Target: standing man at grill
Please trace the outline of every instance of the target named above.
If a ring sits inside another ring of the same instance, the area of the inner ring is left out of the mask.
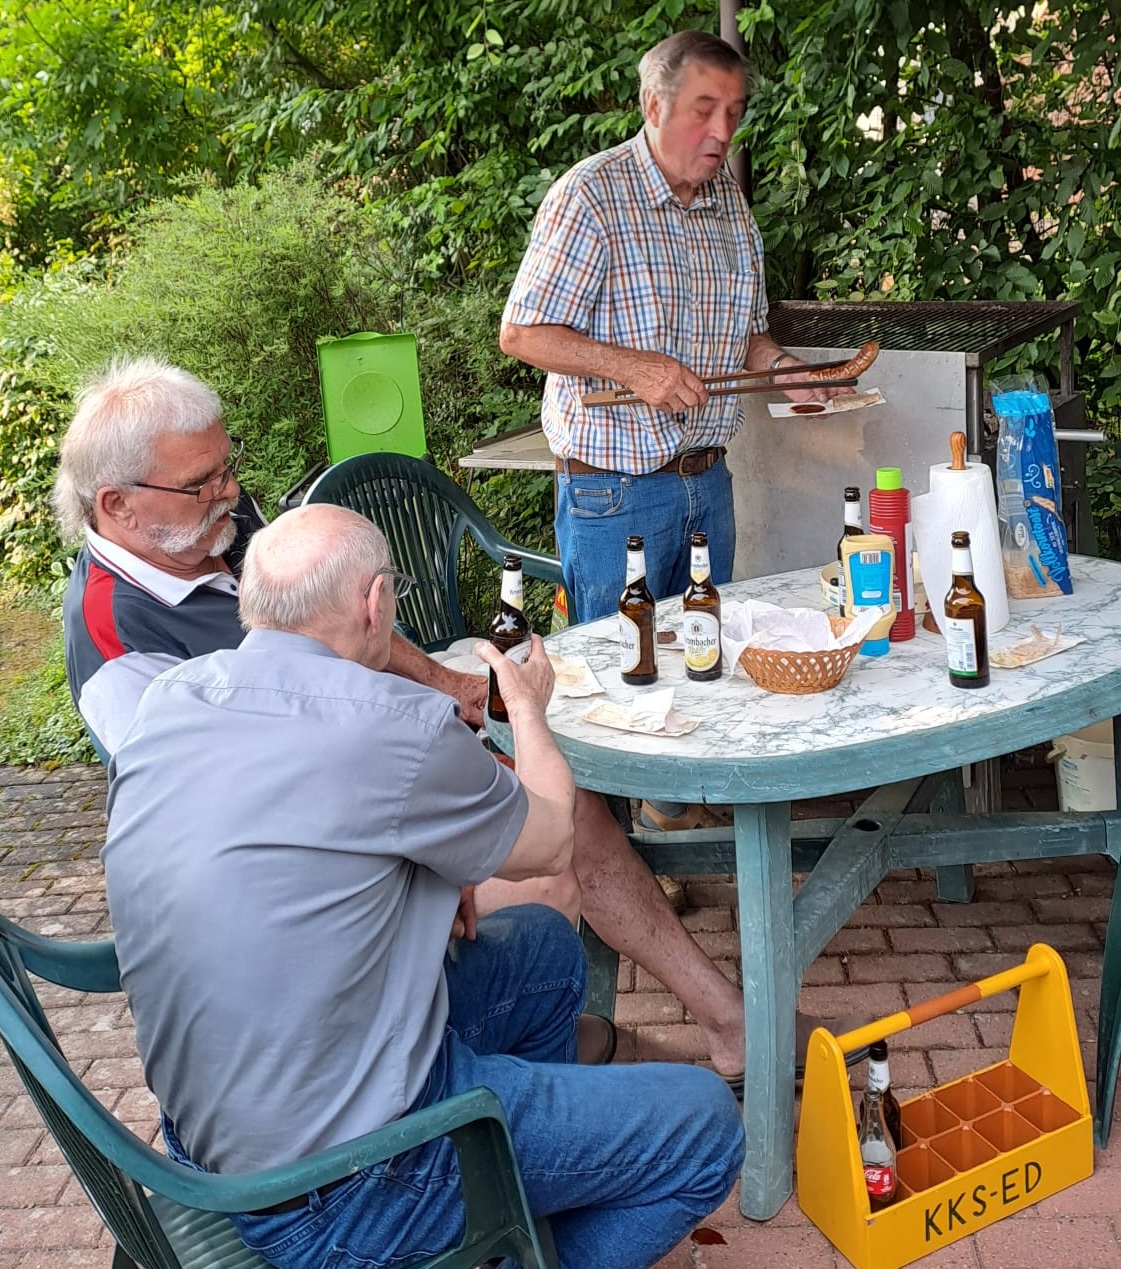
[[[801,364],[768,335],[762,240],[742,192],[723,166],[746,103],[747,64],[724,40],[702,31],[684,31],[654,46],[638,64],[644,127],[636,137],[577,164],[555,183],[543,202],[504,313],[500,337],[502,351],[548,372],[542,407],[543,424],[557,467],[556,533],[568,594],[581,621],[613,613],[624,585],[626,536],[637,533],[645,540],[648,585],[656,599],[684,591],[688,583],[690,533],[707,531],[714,583],[730,580],[735,546],[732,490],[723,449],[741,425],[737,396],[709,397],[701,376]],[[642,399],[640,404],[589,408],[580,404],[583,394],[622,385]]]

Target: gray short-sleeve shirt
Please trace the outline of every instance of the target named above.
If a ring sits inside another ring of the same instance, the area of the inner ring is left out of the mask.
[[[147,1079],[191,1157],[210,1171],[237,1172],[285,1163],[379,1126],[401,1115],[420,1093],[448,1017],[443,958],[461,886],[485,880],[505,861],[525,821],[528,800],[516,777],[485,751],[444,694],[340,658],[315,640],[278,631],[253,631],[239,647],[185,662],[155,678],[110,769],[109,829],[102,857],[121,967]]]

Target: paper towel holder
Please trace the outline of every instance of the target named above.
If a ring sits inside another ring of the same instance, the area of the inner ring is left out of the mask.
[[[956,471],[963,471],[967,469],[966,458],[967,435],[962,431],[953,431],[949,438],[951,457],[950,469]]]

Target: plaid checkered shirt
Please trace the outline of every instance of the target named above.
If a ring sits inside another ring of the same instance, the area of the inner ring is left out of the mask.
[[[644,132],[626,142],[576,164],[551,187],[536,216],[529,245],[505,308],[503,320],[518,325],[560,324],[604,343],[669,354],[702,377],[743,370],[750,336],[768,329],[762,239],[740,188],[724,170],[703,185],[688,207],[683,206],[656,164]],[[741,406],[736,396],[713,397],[704,408],[673,414],[644,405],[583,407],[580,396],[619,385],[602,379],[549,373],[542,402],[543,429],[554,454],[608,470],[639,474],[652,471],[686,450],[727,443],[740,426]]]

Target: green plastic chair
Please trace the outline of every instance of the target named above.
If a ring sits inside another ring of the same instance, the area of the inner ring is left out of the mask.
[[[130,1132],[92,1096],[70,1068],[51,1030],[29,974],[74,990],[103,992],[120,990],[114,942],[67,943],[38,936],[0,917],[0,1036],[22,1081],[60,1149],[117,1243],[111,1269],[268,1269],[267,1263],[244,1246],[225,1213],[256,1210],[308,1192],[440,1136],[451,1136],[459,1156],[467,1215],[465,1236],[457,1248],[417,1263],[419,1269],[468,1269],[494,1257],[509,1257],[529,1269],[555,1269],[557,1261],[547,1222],[532,1220],[500,1102],[489,1089],[477,1088],[299,1162],[252,1173],[221,1176],[199,1172],[168,1159]]]
[[[459,580],[460,552],[468,532],[490,558],[499,564],[507,552],[522,556],[524,573],[559,585],[563,579],[557,557],[515,545],[497,531],[465,492],[432,464],[401,454],[375,453],[356,456],[328,468],[311,487],[303,501],[331,503],[351,508],[373,521],[386,535],[396,566],[416,579],[417,585],[399,604],[399,620],[406,633],[428,652],[442,650],[457,639],[480,632],[468,630],[461,610]]]

